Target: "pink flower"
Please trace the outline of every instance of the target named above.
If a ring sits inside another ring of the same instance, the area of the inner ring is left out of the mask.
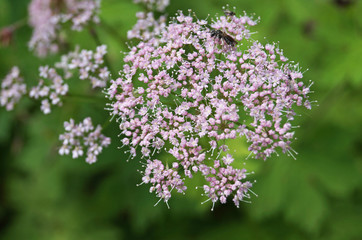
[[[75,124],[73,118],[68,122],[64,122],[65,133],[59,136],[59,140],[63,141],[61,146],[59,150],[59,155],[67,155],[71,152],[73,158],[78,158],[86,154],[86,161],[90,164],[97,162],[97,156],[102,152],[103,148],[108,147],[110,143],[110,138],[104,136],[101,132],[102,128],[98,125],[95,129],[90,118],[89,117],[84,119],[80,124]]]
[[[61,57],[61,62],[56,63],[54,68],[47,66],[41,66],[39,69],[39,73],[40,79],[37,86],[31,88],[29,95],[31,98],[38,99],[42,99],[41,105],[41,109],[44,114],[50,114],[52,105],[61,106],[63,104],[62,100],[69,90],[69,85],[65,82],[74,75],[74,72],[78,71],[80,80],[89,80],[93,88],[100,88],[105,87],[107,82],[108,82],[110,73],[104,63],[104,57],[107,52],[105,44],[97,47],[96,52],[89,50],[79,50],[78,47],[75,51]],[[59,69],[63,69],[63,74],[60,73]]]
[[[204,188],[205,193],[213,203],[219,201],[224,204],[230,196],[238,207],[239,202],[249,197],[248,193],[252,183],[244,180],[246,176],[245,169],[234,169],[231,165],[234,159],[224,141],[244,136],[250,144],[249,150],[254,157],[266,159],[278,150],[292,154],[290,145],[293,139],[292,122],[295,116],[294,107],[304,105],[308,100],[309,87],[305,87],[299,78],[303,77],[297,65],[288,62],[282,51],[274,44],[263,45],[251,39],[250,27],[258,22],[245,15],[228,15],[211,19],[212,24],[207,24],[206,20],[197,20],[191,13],[187,16],[180,12],[163,30],[160,35],[149,35],[145,37],[124,56],[125,64],[118,79],[113,80],[107,94],[112,103],[109,109],[118,121],[123,138],[122,142],[129,146],[132,151],[131,158],[139,154],[147,160],[147,168],[152,168],[154,154],[158,152],[166,152],[174,156],[168,160],[179,165],[176,172],[190,178],[196,173],[203,175],[208,184]],[[240,40],[249,41],[249,47],[239,44]],[[167,201],[169,197],[168,193],[159,197]],[[210,159],[215,161],[214,167],[210,166]],[[223,152],[227,154],[219,161]],[[159,171],[164,171],[159,165]]]
[[[156,10],[160,12],[164,11],[165,9],[169,4],[169,1],[171,0],[133,0],[133,2],[143,4],[149,11]]]
[[[44,57],[50,53],[54,53],[58,51],[61,40],[59,33],[64,24],[68,22],[72,22],[72,30],[80,31],[86,25],[90,22],[98,23],[99,21],[98,15],[100,6],[100,0],[62,0],[58,1],[50,0],[32,0],[29,6],[29,23],[33,28],[33,33],[30,41],[29,42],[29,48],[36,51],[35,52],[37,56]]]
[[[18,67],[14,66],[11,70],[11,72],[3,79],[1,83],[0,96],[0,104],[1,106],[5,106],[7,111],[13,110],[16,103],[18,103],[22,96],[27,92],[26,88],[26,84],[24,82],[22,77],[20,77],[20,72]]]

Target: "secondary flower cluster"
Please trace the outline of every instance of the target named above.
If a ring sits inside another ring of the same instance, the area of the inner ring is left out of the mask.
[[[229,153],[226,158],[223,158],[225,167],[221,167],[219,160],[215,160],[213,166],[209,167],[203,164],[199,168],[203,175],[206,176],[206,179],[209,184],[203,186],[205,193],[213,203],[213,208],[215,203],[219,200],[221,203],[225,204],[228,197],[232,194],[234,194],[233,199],[234,204],[239,208],[240,201],[245,201],[244,198],[250,198],[249,190],[252,186],[252,183],[248,181],[242,182],[246,177],[246,169],[236,169],[231,166],[229,162],[224,160],[231,157]]]
[[[289,63],[285,63],[278,67],[278,62],[286,62],[287,60],[283,55],[282,51],[270,43],[265,46],[255,41],[248,51],[243,55],[243,59],[239,60],[241,69],[245,69],[247,76],[247,83],[244,89],[241,89],[242,96],[240,98],[241,102],[248,114],[254,120],[248,125],[244,124],[238,129],[241,136],[245,136],[251,144],[249,149],[256,157],[265,159],[275,152],[277,148],[281,148],[283,152],[293,156],[293,150],[290,146],[291,142],[294,138],[294,133],[291,122],[296,114],[293,109],[294,105],[301,106],[311,109],[311,104],[307,97],[310,92],[310,86],[305,86],[303,82],[298,80],[303,77],[302,73],[298,71],[298,66],[294,66]]]
[[[51,105],[61,106],[62,102],[61,97],[67,94],[69,90],[69,85],[64,81],[68,79],[73,75],[72,71],[78,70],[79,74],[79,79],[83,80],[86,79],[90,81],[93,88],[98,87],[105,87],[110,75],[108,69],[104,64],[104,57],[107,52],[105,44],[97,47],[96,52],[88,50],[83,50],[81,51],[77,50],[61,57],[61,62],[55,64],[55,69],[48,66],[39,67],[40,78],[38,85],[32,88],[29,94],[30,98],[42,99],[41,108],[44,114],[49,114],[51,111]],[[64,73],[63,74],[59,74],[56,69],[62,69]]]
[[[44,114],[49,114],[51,111],[51,105],[56,105],[61,106],[62,102],[60,97],[66,95],[69,89],[68,84],[64,83],[63,78],[58,74],[54,68],[50,68],[47,66],[39,68],[40,77],[45,79],[40,79],[37,86],[31,88],[29,95],[32,98],[37,99],[42,98],[41,105],[41,109]]]
[[[127,32],[127,36],[129,40],[134,38],[142,40],[148,40],[153,37],[156,36],[160,35],[162,31],[166,26],[166,18],[163,14],[157,19],[154,18],[154,16],[153,12],[138,12],[136,13],[137,21],[137,22],[132,29]]]
[[[300,81],[302,75],[297,66],[290,63],[281,50],[274,44],[263,45],[256,41],[251,40],[249,27],[256,24],[255,20],[245,15],[237,16],[234,12],[226,11],[225,15],[212,19],[211,23],[193,17],[192,13],[185,15],[181,12],[159,35],[149,35],[131,49],[124,58],[125,64],[120,72],[120,78],[113,81],[108,91],[108,97],[112,101],[110,111],[118,120],[123,139],[121,143],[129,148],[131,159],[140,154],[142,158],[151,159],[156,152],[167,152],[173,156],[173,162],[178,165],[172,170],[189,178],[199,172],[209,184],[203,187],[206,195],[214,202],[225,203],[228,196],[232,197],[236,206],[249,196],[248,192],[253,183],[243,181],[246,176],[246,169],[236,169],[232,166],[233,158],[225,141],[239,137],[245,137],[250,143],[249,149],[255,158],[267,159],[279,149],[283,152],[292,153],[290,145],[294,135],[291,123],[295,114],[293,106],[304,106],[309,109],[311,104],[308,100],[309,88]],[[162,187],[155,193],[162,199],[167,202],[170,196],[162,193]],[[148,159],[146,169],[162,169],[159,162],[157,167],[149,166],[155,162]],[[242,50],[239,40],[246,43]],[[174,184],[160,184],[173,187],[179,186]]]
[[[178,164],[174,162],[172,168],[165,167],[160,160],[154,159],[156,160],[147,160],[147,166],[143,174],[142,183],[149,183],[153,186],[150,188],[150,192],[155,192],[157,197],[164,200],[166,204],[171,197],[171,192],[174,188],[178,193],[183,193],[187,189],[177,170],[178,168]]]
[[[90,118],[89,117],[84,119],[82,123],[76,124],[72,118],[69,122],[64,122],[65,133],[59,136],[59,140],[63,141],[63,145],[59,150],[59,155],[67,155],[71,153],[73,158],[77,158],[82,156],[86,153],[86,162],[90,164],[97,162],[97,156],[102,152],[103,148],[108,146],[111,142],[110,138],[104,136],[101,132],[102,128],[99,124],[95,129]]]
[[[64,40],[60,38],[59,34],[66,23],[70,22],[72,26],[71,29],[78,31],[82,30],[85,26],[91,22],[98,23],[99,19],[98,17],[100,5],[100,0],[32,0],[29,6],[29,23],[33,28],[33,33],[29,45],[30,49],[35,50],[37,55],[43,57],[51,53],[58,52],[59,44]]]
[[[107,48],[105,44],[97,47],[95,52],[88,50],[81,50],[80,52],[78,47],[75,51],[61,57],[61,62],[55,64],[56,68],[63,69],[66,79],[72,77],[72,70],[78,70],[78,73],[79,79],[83,80],[87,79],[91,81],[92,88],[101,88],[105,87],[109,79],[110,75],[109,69],[105,66],[105,56],[107,52]]]
[[[0,104],[1,106],[5,106],[7,111],[13,110],[16,103],[18,103],[21,98],[25,93],[26,95],[26,85],[24,82],[22,77],[20,77],[20,72],[18,67],[14,66],[11,70],[9,74],[2,80],[0,94]]]
[[[144,5],[148,10],[149,11],[156,10],[160,12],[163,12],[168,5],[169,5],[170,1],[171,0],[133,0],[134,3],[139,3]]]

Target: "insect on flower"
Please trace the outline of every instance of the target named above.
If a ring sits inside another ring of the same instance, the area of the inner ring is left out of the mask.
[[[235,12],[227,10],[224,10],[224,14],[227,16],[235,16],[236,15]]]
[[[224,40],[226,44],[232,47],[234,47],[237,43],[237,41],[232,37],[224,32],[220,30],[212,30],[211,33],[211,37],[214,37],[219,39],[220,40]]]

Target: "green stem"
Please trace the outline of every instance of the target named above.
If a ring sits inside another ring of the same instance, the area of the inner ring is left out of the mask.
[[[15,22],[8,26],[10,28],[14,31],[26,25],[27,23],[27,19],[25,18],[23,19],[21,19]]]

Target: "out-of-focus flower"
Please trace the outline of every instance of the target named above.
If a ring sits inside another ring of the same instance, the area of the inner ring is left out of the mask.
[[[172,162],[178,165],[172,170],[189,178],[198,173],[204,176],[207,183],[204,187],[205,194],[214,203],[218,201],[225,204],[227,197],[233,197],[234,204],[239,207],[239,202],[249,197],[248,192],[253,183],[244,180],[247,174],[245,169],[235,169],[230,165],[235,161],[224,141],[244,136],[250,143],[249,149],[254,157],[266,159],[279,150],[292,154],[291,143],[294,137],[292,122],[295,115],[293,106],[304,106],[309,109],[311,105],[308,99],[309,87],[301,81],[302,75],[297,65],[292,63],[283,55],[283,51],[274,44],[265,45],[250,39],[251,32],[248,27],[256,25],[256,21],[246,15],[227,14],[211,20],[211,23],[193,17],[192,13],[185,15],[180,11],[172,22],[158,35],[148,34],[124,56],[125,64],[120,72],[120,78],[113,81],[108,91],[108,97],[112,102],[110,111],[118,121],[123,138],[121,143],[129,148],[131,159],[140,154],[142,158],[150,159],[158,152],[167,152],[174,157]],[[146,169],[155,169],[150,165],[155,163],[151,160],[147,160]],[[162,195],[160,190],[155,193],[167,202],[169,198]],[[239,41],[248,42],[243,46]]]
[[[128,31],[127,35],[128,39],[132,39],[134,38],[142,40],[148,40],[153,37],[156,36],[160,35],[163,29],[165,28],[166,24],[166,18],[163,14],[157,19],[154,18],[153,12],[138,12],[136,15],[137,18],[137,22],[132,29]]]
[[[89,22],[98,23],[99,23],[100,19],[99,18],[100,6],[101,0],[64,0],[67,9],[62,15],[61,13],[62,22],[71,21],[72,23],[72,29],[77,31],[81,31]]]
[[[72,118],[69,122],[64,122],[65,133],[60,135],[58,139],[62,141],[62,145],[59,150],[59,155],[67,155],[72,154],[72,158],[77,158],[82,157],[85,153],[86,157],[86,162],[90,164],[97,162],[97,156],[102,152],[103,148],[108,147],[112,140],[100,133],[102,129],[100,125],[94,128],[90,117],[84,119],[82,123],[76,124]]]
[[[98,17],[100,5],[100,0],[32,0],[29,6],[29,23],[33,28],[33,33],[29,45],[30,49],[34,50],[38,56],[43,57],[47,55],[58,51],[60,38],[59,35],[65,23],[71,22],[72,26],[72,30],[80,31],[88,24],[91,22],[99,23],[99,19]]]
[[[170,0],[133,0],[133,2],[138,3],[144,5],[147,9],[149,11],[158,10],[156,11],[162,12],[164,11],[166,7],[170,4]]]
[[[22,77],[20,77],[20,72],[18,67],[14,66],[11,70],[9,74],[2,80],[1,85],[0,98],[0,102],[1,106],[5,106],[6,110],[10,111],[14,109],[15,104],[19,101],[24,94],[26,94],[26,85]]]

